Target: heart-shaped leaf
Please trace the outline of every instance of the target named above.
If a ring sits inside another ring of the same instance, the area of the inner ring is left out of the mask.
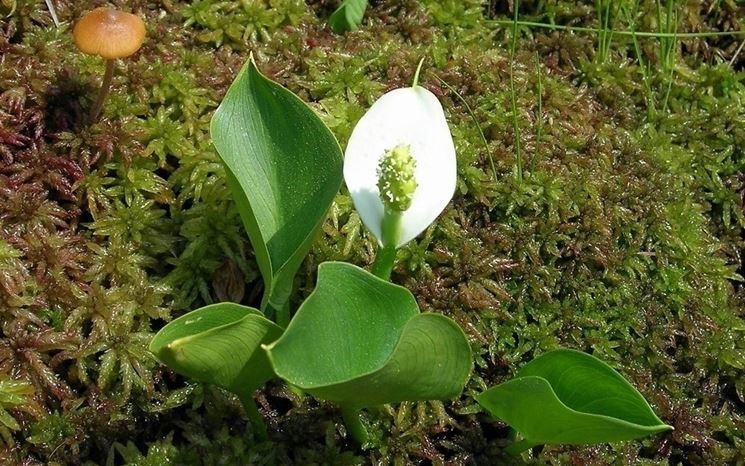
[[[494,416],[501,419],[522,434],[527,444],[587,444],[628,440],[672,429],[658,418],[641,394],[625,379],[608,365],[593,356],[575,350],[561,349],[543,354],[523,367],[514,379],[492,388],[477,396],[477,401]]]
[[[232,303],[219,303],[200,308],[174,320],[159,331],[150,343],[150,350],[162,362],[177,372],[199,381],[212,383],[240,395],[248,395],[265,382],[275,376],[261,345],[273,342],[281,335],[282,329],[267,319],[258,310]]]
[[[239,73],[213,117],[211,125],[211,135],[216,148],[227,169],[228,182],[254,249],[265,286],[262,308],[270,314],[284,308],[291,292],[293,278],[321,225],[342,181],[342,152],[334,136],[317,115],[293,93],[262,75],[251,58]]]
[[[414,297],[407,289],[387,282],[354,265],[337,262],[327,262],[320,265],[317,287],[300,308],[282,337],[266,349],[278,376],[319,398],[335,402],[343,406],[358,408],[408,400],[448,399],[457,396],[461,391],[471,370],[471,355],[468,341],[459,326],[449,318],[438,314],[420,314]]]
[[[332,30],[338,34],[357,29],[362,21],[368,4],[368,0],[346,0],[330,15],[328,23]]]

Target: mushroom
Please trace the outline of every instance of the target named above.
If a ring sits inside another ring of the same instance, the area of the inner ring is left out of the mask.
[[[141,46],[145,37],[145,26],[142,20],[136,15],[105,7],[100,7],[91,11],[78,21],[73,30],[73,35],[76,46],[84,53],[100,56],[105,59],[106,67],[101,88],[94,104],[91,108],[89,116],[90,122],[94,122],[98,116],[109,92],[116,59],[127,57],[135,53]]]

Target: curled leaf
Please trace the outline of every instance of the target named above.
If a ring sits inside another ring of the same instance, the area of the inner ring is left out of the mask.
[[[354,265],[337,262],[327,262],[320,265],[317,287],[300,308],[282,337],[266,349],[278,376],[319,398],[329,400],[344,406],[359,408],[408,400],[450,399],[460,394],[471,370],[471,355],[468,341],[458,325],[443,315],[419,312],[415,299],[407,289],[387,282]]]
[[[342,152],[335,137],[316,114],[293,93],[262,75],[251,58],[239,73],[213,117],[211,125],[211,135],[216,148],[227,169],[229,185],[254,249],[265,286],[262,310],[277,311],[284,308],[289,298],[295,273],[310,247],[341,184]]]
[[[258,310],[232,303],[218,303],[200,308],[174,320],[159,331],[150,344],[150,350],[162,362],[177,372],[199,381],[212,383],[237,394],[249,394],[275,375],[260,344],[271,343],[281,335],[282,329],[264,317]]]
[[[522,434],[527,444],[583,444],[613,442],[633,439],[672,429],[658,418],[641,394],[625,379],[608,365],[593,356],[573,350],[561,349],[541,355],[522,368],[514,379],[492,388],[477,396],[477,401],[494,416],[501,419]]]

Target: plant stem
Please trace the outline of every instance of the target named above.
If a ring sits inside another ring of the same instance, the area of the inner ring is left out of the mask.
[[[290,307],[288,300],[281,308],[276,310],[276,323],[281,327],[286,329],[290,322]]]
[[[664,37],[681,39],[745,35],[745,30],[735,31],[696,32],[688,33],[668,33],[637,31],[614,30],[612,34],[627,36],[635,35],[639,37]],[[597,28],[561,25],[520,20],[516,23],[521,26],[533,27],[567,31],[598,33],[602,31]],[[513,25],[514,20],[485,20],[485,22],[500,25]]]
[[[673,37],[667,39],[664,49],[664,54],[663,69],[668,78],[667,88],[662,106],[663,111],[667,111],[668,102],[675,72],[676,51],[677,37],[677,10],[673,9],[673,0],[667,0],[667,4],[666,25],[665,32],[670,33],[672,30]]]
[[[516,456],[523,452],[540,444],[541,443],[532,442],[524,439],[515,442],[511,444],[504,449],[505,452],[512,456]]]
[[[476,116],[472,108],[460,93],[445,81],[435,74],[435,78],[459,99],[464,105],[468,113],[478,129],[485,151],[488,157],[495,182],[497,181],[497,173],[491,152],[489,148],[488,142]]]
[[[390,209],[386,207],[384,213],[381,228],[381,239],[383,246],[379,248],[374,262],[372,268],[372,273],[382,279],[389,281],[396,256],[397,244],[400,233],[401,213]]]
[[[644,61],[643,54],[635,32],[636,24],[636,18],[638,15],[640,0],[636,0],[634,6],[633,13],[629,14],[627,11],[627,22],[631,24],[632,32],[632,41],[645,88],[645,98],[646,102],[648,119],[651,120],[656,112],[654,93],[653,94],[650,78],[650,68]]]
[[[540,58],[536,52],[536,64],[537,86],[537,102],[536,125],[535,147],[535,151],[530,164],[530,171],[533,172],[536,163],[539,157],[543,126],[543,105],[542,101],[543,87],[542,74],[540,64]]]
[[[360,445],[367,443],[369,436],[366,428],[361,421],[361,410],[346,407],[342,407],[341,412],[344,422],[351,437]]]
[[[48,9],[51,16],[56,27],[59,28],[60,24],[56,11],[54,4],[51,0],[45,0]]]
[[[733,55],[729,62],[729,67],[733,67],[734,64],[741,51],[742,51],[745,46],[745,40],[743,41],[742,41],[740,45],[736,51]]]
[[[238,396],[249,418],[250,423],[258,440],[263,441],[268,439],[268,435],[265,422],[259,412],[251,393],[238,393]]]
[[[105,101],[109,93],[114,70],[115,60],[113,59],[107,59],[105,62],[106,66],[102,84],[95,102],[93,106],[91,107],[89,115],[89,123],[94,123],[97,119]]]
[[[514,16],[512,24],[512,34],[510,50],[510,91],[512,108],[512,112],[516,165],[516,177],[519,185],[523,183],[523,165],[521,149],[521,140],[519,122],[517,111],[517,104],[514,77],[514,65],[516,49],[518,30],[519,0],[515,0],[513,7],[514,9]]]
[[[379,248],[371,271],[374,275],[389,282],[396,255],[396,247],[384,246]]]

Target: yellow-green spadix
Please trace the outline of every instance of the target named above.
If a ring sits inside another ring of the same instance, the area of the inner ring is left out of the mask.
[[[420,86],[396,89],[385,94],[375,102],[354,128],[345,152],[344,179],[362,221],[382,246],[391,240],[383,237],[383,221],[386,210],[396,210],[400,218],[397,235],[393,241],[396,247],[402,246],[417,236],[433,222],[452,198],[456,185],[456,158],[454,145],[441,104],[431,92]],[[400,170],[399,180],[390,172]]]

